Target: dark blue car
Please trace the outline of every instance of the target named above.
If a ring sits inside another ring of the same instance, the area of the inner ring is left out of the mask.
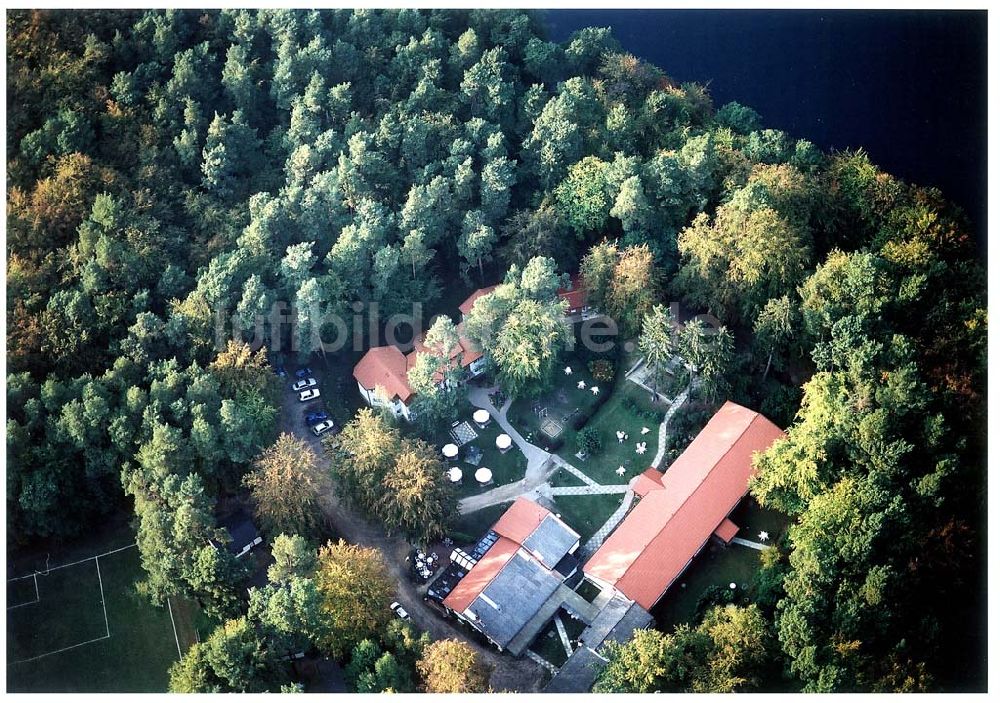
[[[328,419],[329,417],[327,413],[323,411],[306,412],[305,419],[308,424],[313,424]]]
[[[288,375],[284,367],[285,366],[276,366],[275,371],[276,375],[280,378],[284,378]]]
[[[305,378],[312,375],[312,371],[309,367],[304,367],[296,370],[295,374],[296,378],[301,379]]]

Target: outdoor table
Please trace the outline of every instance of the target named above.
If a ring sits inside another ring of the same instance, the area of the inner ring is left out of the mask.
[[[488,411],[484,409],[477,409],[473,414],[473,419],[476,424],[483,428],[488,424],[490,420],[490,416]]]
[[[512,440],[510,436],[504,433],[497,436],[495,442],[497,449],[504,453],[510,449],[512,444]]]

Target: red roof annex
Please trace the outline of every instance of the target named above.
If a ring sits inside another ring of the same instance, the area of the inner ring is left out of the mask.
[[[551,512],[529,499],[519,497],[494,525],[493,529],[500,537],[443,601],[444,605],[459,613],[464,612],[517,552],[521,545]]]
[[[645,492],[645,496],[584,566],[584,573],[602,582],[616,586],[623,594],[648,610],[655,604],[718,528],[727,534],[733,530],[724,524],[728,515],[747,492],[753,453],[765,450],[784,433],[763,415],[727,401],[659,480],[646,472],[637,479],[635,487]]]

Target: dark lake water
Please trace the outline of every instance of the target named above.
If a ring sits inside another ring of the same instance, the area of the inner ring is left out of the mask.
[[[986,12],[891,11],[550,10],[545,15],[551,38],[561,42],[577,29],[588,26],[610,26],[626,50],[657,65],[676,80],[707,83],[717,107],[735,99],[761,113],[763,124],[811,141],[825,149],[864,148],[882,168],[912,183],[936,186],[967,211],[985,252],[986,199],[987,41]]]

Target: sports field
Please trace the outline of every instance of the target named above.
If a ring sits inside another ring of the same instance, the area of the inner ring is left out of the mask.
[[[166,692],[169,668],[190,639],[192,633],[178,635],[172,608],[156,608],[136,593],[134,583],[144,578],[137,548],[129,544],[57,564],[51,557],[28,572],[7,581],[7,690],[17,692]]]

